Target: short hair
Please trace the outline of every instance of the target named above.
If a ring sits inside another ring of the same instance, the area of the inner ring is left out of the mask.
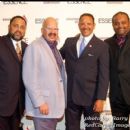
[[[120,11],[118,12],[114,15],[113,14],[112,20],[112,24],[114,21],[114,19],[117,15],[122,14],[120,15],[125,15],[128,19],[129,21],[129,15],[125,12]]]
[[[95,21],[94,16],[92,14],[88,13],[84,13],[80,16],[79,21],[80,21],[82,17],[87,16],[91,17],[93,21],[94,24]]]
[[[10,25],[16,18],[20,18],[20,19],[24,20],[24,21],[27,26],[27,22],[25,18],[21,16],[18,15],[13,17],[10,19]]]

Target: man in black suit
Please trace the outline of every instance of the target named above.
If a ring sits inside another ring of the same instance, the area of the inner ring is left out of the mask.
[[[14,16],[10,21],[10,23],[8,29],[8,34],[1,37],[0,38],[0,130],[19,130],[20,120],[23,114],[24,110],[24,105],[25,107],[24,100],[24,96],[25,90],[24,92],[24,87],[22,79],[22,72],[21,74],[22,66],[22,61],[21,59],[27,45],[25,42],[21,41],[23,38],[25,34],[27,24],[25,19],[23,17],[19,16]],[[19,45],[19,54],[17,54],[15,49],[17,49],[16,43],[20,44]]]
[[[113,28],[115,32],[114,36],[111,37],[105,40],[108,44],[109,45],[110,61],[110,103],[113,117],[115,125],[115,130],[129,130],[129,125],[128,127],[129,122],[130,106],[130,22],[128,14],[124,12],[118,12],[113,16],[112,21]]]
[[[100,126],[100,121],[99,117],[101,112],[103,111],[103,107],[104,101],[106,98],[108,88],[109,76],[109,59],[108,46],[94,35],[93,32],[95,26],[93,14],[85,13],[80,16],[79,21],[79,27],[81,34],[77,36],[69,38],[66,39],[65,43],[61,49],[60,51],[62,56],[65,60],[65,62],[67,73],[68,82],[67,85],[67,108],[65,114],[66,126],[66,130],[80,130],[80,122],[82,113],[83,113],[85,120],[85,122],[86,130],[97,130],[101,129]],[[85,44],[85,48],[83,49],[82,53],[78,50],[80,50],[80,44],[82,45],[83,42]]]

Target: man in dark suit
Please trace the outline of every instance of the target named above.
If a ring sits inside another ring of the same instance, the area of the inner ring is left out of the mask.
[[[101,112],[103,111],[103,106],[105,98],[106,100],[107,89],[108,91],[109,73],[109,59],[108,46],[94,35],[93,32],[95,26],[93,14],[85,13],[80,16],[79,21],[79,28],[81,32],[81,34],[75,37],[67,38],[64,45],[63,46],[60,51],[62,56],[65,60],[65,62],[67,73],[68,82],[67,85],[67,108],[65,114],[66,126],[66,130],[80,130],[80,122],[82,113],[83,113],[85,120],[85,122],[86,130],[96,130],[101,129],[100,126],[100,121],[99,117]],[[83,49],[82,53],[80,52],[82,44],[83,43],[85,44],[85,48]]]
[[[8,29],[8,34],[1,37],[0,38],[0,130],[19,130],[20,120],[23,114],[24,110],[24,88],[22,78],[22,72],[21,74],[22,66],[22,61],[21,59],[27,45],[25,42],[21,41],[23,38],[25,34],[26,29],[26,25],[27,25],[26,21],[23,17],[19,16],[14,16],[10,21],[10,23]],[[19,53],[18,55],[16,51],[17,49],[16,43],[20,44],[19,45]],[[21,53],[21,58],[20,56]]]
[[[124,12],[118,12],[113,16],[112,21],[113,28],[115,32],[114,36],[111,37],[105,40],[108,44],[109,45],[110,61],[110,103],[113,117],[115,125],[115,130],[129,130],[129,125],[128,127],[129,122],[130,106],[130,22],[128,14]]]

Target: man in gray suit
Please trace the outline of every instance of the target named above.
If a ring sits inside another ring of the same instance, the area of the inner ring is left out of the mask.
[[[54,130],[56,129],[57,119],[62,118],[64,114],[65,104],[64,92],[65,80],[65,69],[62,60],[61,56],[56,47],[58,38],[58,25],[57,20],[51,17],[48,17],[48,18],[44,20],[41,31],[43,35],[39,38],[35,40],[28,46],[23,59],[23,80],[25,85],[26,91],[26,114],[33,117],[34,124],[35,128],[35,130]]]
[[[65,60],[67,75],[68,80],[67,81],[67,102],[66,117],[65,115],[66,121],[66,130],[80,130],[80,121],[82,113],[84,114],[86,130],[99,130],[100,125],[100,121],[99,117],[101,112],[103,111],[103,107],[104,101],[106,98],[107,91],[108,87],[109,77],[109,59],[108,46],[102,41],[93,34],[93,31],[95,27],[95,24],[93,15],[88,13],[87,13],[80,15],[79,22],[79,28],[81,32],[81,34],[75,37],[67,38],[65,42],[65,43],[61,49],[61,53],[63,57]],[[83,42],[84,44],[84,50],[83,47]],[[83,50],[82,52],[80,51]]]

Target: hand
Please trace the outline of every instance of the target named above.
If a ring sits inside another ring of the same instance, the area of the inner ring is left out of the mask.
[[[103,112],[104,102],[104,100],[96,100],[94,104],[94,107],[93,108],[94,112],[99,112],[99,113]]]
[[[49,113],[49,108],[47,103],[43,103],[45,104],[42,104],[39,108],[40,113],[46,115],[50,114]]]

